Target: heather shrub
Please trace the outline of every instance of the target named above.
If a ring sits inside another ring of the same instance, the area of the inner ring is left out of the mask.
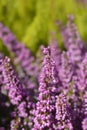
[[[59,25],[60,34],[62,38],[64,46],[64,50],[60,48],[56,38],[56,33],[52,32],[50,36],[50,39],[47,47],[41,46],[38,51],[35,57],[32,53],[24,44],[19,42],[14,34],[8,28],[3,25],[5,24],[0,23],[0,38],[3,45],[9,54],[4,53],[4,51],[0,52],[0,130],[87,130],[87,49],[80,36],[76,26],[74,22],[74,18],[71,14],[67,20],[65,27],[61,22],[57,21],[57,29]]]

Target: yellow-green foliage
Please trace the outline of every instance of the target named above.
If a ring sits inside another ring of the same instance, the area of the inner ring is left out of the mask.
[[[20,41],[25,43],[33,52],[35,52],[40,44],[47,44],[50,37],[50,32],[53,31],[58,32],[58,31],[58,29],[56,26],[55,21],[57,20],[61,20],[64,24],[66,23],[67,15],[70,14],[74,14],[75,16],[75,21],[79,31],[82,37],[86,42],[87,40],[87,8],[80,3],[76,3],[76,0],[36,0],[0,0],[0,21],[7,25]],[[58,40],[61,41],[61,39],[58,33],[57,36]]]

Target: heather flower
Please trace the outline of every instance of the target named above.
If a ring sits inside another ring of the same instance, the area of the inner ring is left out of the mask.
[[[87,130],[87,80],[86,82],[87,74],[87,54],[77,29],[75,25],[73,20],[73,16],[69,16],[69,18],[66,26],[62,26],[60,22],[60,29],[63,39],[66,50],[67,51],[63,51],[59,49],[57,41],[54,34],[51,37],[50,44],[49,42],[50,47],[44,48],[41,46],[35,58],[32,54],[30,50],[22,44],[17,41],[15,36],[10,32],[11,31],[0,22],[0,38],[2,39],[3,43],[7,48],[14,58],[14,62],[13,63],[15,67],[19,74],[19,76],[13,67],[9,58],[7,57],[4,58],[0,51],[0,129],[20,130],[78,130]],[[43,55],[42,52],[42,47],[43,49]],[[43,59],[43,64],[41,63]],[[39,88],[38,86],[39,83]]]
[[[66,96],[64,94],[60,94],[57,98],[56,103],[56,117],[57,123],[56,130],[58,129],[59,130],[67,130],[65,129],[69,130],[73,130],[73,128],[70,117],[69,109],[69,105],[67,101]]]
[[[17,41],[15,36],[13,36],[15,35],[11,33],[8,28],[4,27],[4,24],[1,30],[0,30],[2,33],[2,37],[1,38],[3,42],[4,45],[12,52],[13,52],[14,56],[15,54],[16,62],[20,63],[22,68],[23,68],[27,75],[28,73],[28,75],[32,74],[32,72],[34,68],[32,64],[30,64],[34,62],[34,58],[28,48],[26,48],[24,44],[22,44]]]
[[[62,27],[62,24],[60,27],[61,34],[63,38],[64,44],[66,48],[68,51],[70,59],[73,64],[77,64],[77,63],[81,62],[82,58],[82,57],[84,54],[83,50],[84,46],[77,30],[76,26],[74,24],[73,20],[73,16],[72,15],[70,16],[69,17],[66,27]]]
[[[65,93],[67,96],[67,98],[71,107],[73,115],[72,113],[72,121],[73,123],[75,128],[81,128],[74,125],[77,124],[76,122],[80,122],[78,123],[81,124],[81,116],[78,115],[81,115],[81,111],[80,111],[82,107],[81,108],[82,103],[79,97],[79,91],[77,85],[77,77],[76,70],[75,66],[71,63],[69,56],[69,53],[67,52],[63,52],[61,56],[61,64],[59,72],[60,79],[63,87],[62,89],[63,93]],[[78,118],[79,116],[79,120]],[[75,122],[73,122],[74,120]]]
[[[4,130],[7,129],[7,124],[9,123],[10,119],[10,112],[11,114],[13,107],[12,109],[12,104],[10,103],[6,94],[6,92],[3,88],[4,80],[3,82],[2,68],[2,63],[3,55],[4,54],[0,53],[0,130]]]
[[[80,49],[77,44],[75,45],[76,44],[71,44],[69,50],[68,49],[69,56],[71,60],[72,63],[75,64],[81,62],[82,58],[81,50]]]
[[[83,120],[82,125],[83,130],[87,130],[87,117]]]
[[[82,50],[84,47],[83,43],[81,39],[77,29],[74,23],[74,17],[75,16],[71,15],[68,17],[68,21],[66,25],[67,26],[63,26],[60,22],[58,22],[60,31],[64,42],[64,44],[66,48],[67,49],[68,49],[74,38],[77,42],[77,43]]]
[[[17,120],[12,120],[11,123],[11,128],[9,129],[14,130],[15,130],[19,129],[21,120],[20,119],[19,117]]]
[[[61,55],[61,64],[59,72],[59,76],[61,81],[63,85],[63,86],[67,87],[71,81],[72,80],[73,72],[73,67],[70,61],[69,56],[67,52],[63,52]]]
[[[77,83],[78,89],[83,93],[84,93],[87,87],[87,53],[85,53],[85,55],[80,65],[79,64],[79,69],[77,71],[77,75],[78,77],[77,80],[78,78]]]
[[[84,93],[82,100],[83,100],[83,110],[84,114],[83,112],[85,118],[86,116],[87,118],[87,89]]]
[[[20,43],[16,40],[16,38],[13,33],[12,34],[8,28],[7,28],[2,24],[1,24],[2,26],[0,28],[1,28],[0,32],[3,34],[1,34],[1,38],[3,42],[3,43],[7,48],[11,53],[12,51],[12,53],[14,57],[14,63],[16,66],[16,68],[18,72],[20,78],[24,88],[25,88],[26,93],[30,95],[34,95],[32,96],[31,97],[31,101],[32,99],[36,100],[37,88],[38,80],[37,76],[38,78],[38,71],[36,74],[36,68],[37,68],[35,64],[35,59],[30,50],[26,47],[25,46],[24,44]]]
[[[2,68],[4,80],[5,88],[7,91],[7,93],[11,103],[16,107],[15,112],[16,110],[16,116],[14,121],[18,120],[19,116],[21,120],[25,120],[23,119],[28,118],[30,111],[32,108],[32,102],[30,100],[29,95],[27,95],[25,90],[23,89],[23,85],[21,83],[19,78],[17,74],[13,68],[10,63],[10,59],[8,57],[4,57],[6,58],[2,61]],[[26,125],[28,125],[27,123]]]
[[[18,76],[10,64],[10,59],[7,57],[6,56],[2,63],[2,69],[3,73],[4,81],[6,85],[5,87],[8,91],[8,94],[10,98],[12,104],[16,105],[20,104],[19,103],[22,99],[24,95],[24,91],[23,90],[22,85],[19,80]]]
[[[33,57],[31,52],[27,47],[26,48],[24,44],[20,43],[16,40],[16,38],[13,33],[12,34],[8,28],[6,28],[2,23],[1,25],[3,26],[0,26],[0,33],[2,33],[1,38],[3,42],[3,43],[8,49],[10,51],[14,54],[15,58],[15,60],[16,64],[20,64],[21,67],[26,74],[26,75],[31,76],[34,74],[35,67],[34,66],[34,57]]]
[[[32,76],[34,72],[35,68],[34,67],[34,58],[28,48],[26,48],[23,44],[19,43],[14,44],[12,46],[12,50],[14,53],[16,57],[16,63],[18,61],[20,64],[22,68],[26,73],[27,75]]]
[[[51,49],[51,56],[53,60],[54,60],[56,65],[57,71],[59,71],[59,67],[61,63],[61,51],[58,45],[57,39],[56,39],[54,34],[53,34],[49,44]]]
[[[26,102],[23,102],[19,104],[18,108],[19,112],[19,116],[22,117],[26,118],[28,115],[26,112],[26,106],[27,106]]]
[[[74,71],[74,68],[69,59],[68,53],[64,51],[63,53],[62,51],[61,58],[61,65],[59,69],[59,77],[62,85],[61,86],[62,93],[63,91],[65,95],[66,94],[69,101],[74,95],[74,91],[73,91],[75,87]]]
[[[87,128],[87,90],[86,90],[83,96],[83,112],[84,118],[82,122],[82,126],[83,130],[86,130]]]
[[[54,66],[55,68],[54,64],[55,65],[53,61],[51,60],[50,55],[50,50],[49,48],[45,48],[43,52],[44,52],[45,57],[43,63],[42,74],[41,72],[40,81],[39,92],[38,101],[36,105],[35,116],[36,114],[34,121],[34,128],[32,129],[36,130],[49,129],[49,130],[53,128],[53,126],[52,126],[54,122],[54,114],[53,114],[55,110],[55,99],[56,93],[58,88],[56,88],[57,81],[57,77],[55,77],[55,73],[54,70],[55,72]]]

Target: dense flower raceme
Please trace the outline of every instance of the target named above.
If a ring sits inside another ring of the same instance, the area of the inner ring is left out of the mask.
[[[84,118],[82,122],[82,124],[83,130],[86,130],[87,128],[87,91],[85,91],[83,98],[83,106]]]
[[[45,57],[43,63],[43,67],[42,72],[40,78],[39,94],[38,101],[36,105],[35,116],[36,114],[34,121],[34,126],[33,130],[39,130],[37,129],[42,130],[49,129],[49,130],[53,129],[53,125],[55,122],[55,115],[54,117],[55,111],[55,103],[56,95],[58,90],[57,86],[58,87],[57,85],[58,81],[57,76],[57,72],[55,67],[55,63],[51,60],[50,53],[50,49],[48,48],[50,47],[46,48],[43,50]]]
[[[32,105],[30,99],[29,100],[29,95],[27,95],[25,90],[23,89],[23,85],[21,83],[17,74],[13,68],[10,63],[10,59],[8,57],[4,57],[6,58],[2,61],[2,72],[4,79],[5,90],[7,90],[8,96],[10,101],[16,108],[14,112],[15,114],[14,113],[15,120],[11,121],[11,130],[17,129],[16,128],[16,126],[19,130],[19,128],[23,129],[21,128],[26,127],[26,125],[28,125],[25,120],[27,118],[29,118],[29,111]],[[25,123],[24,124],[20,124],[21,120],[23,122],[21,123]],[[13,123],[14,121],[14,125]]]
[[[0,130],[87,130],[87,53],[76,27],[73,20],[73,16],[70,16],[67,23],[65,27],[60,24],[60,29],[62,36],[64,42],[65,50],[62,51],[58,46],[55,34],[52,35],[49,43],[49,47],[45,48],[42,45],[39,49],[39,53],[34,57],[29,49],[23,44],[18,42],[13,34],[10,30],[1,23],[0,24],[0,37],[3,43],[6,47],[11,55],[12,59],[12,65],[10,58],[9,58],[0,52]]]
[[[69,114],[69,105],[67,101],[66,97],[63,93],[61,94],[57,97],[56,104],[56,112],[57,126],[58,124],[57,128],[58,130],[65,129],[69,130],[73,130],[73,128]]]

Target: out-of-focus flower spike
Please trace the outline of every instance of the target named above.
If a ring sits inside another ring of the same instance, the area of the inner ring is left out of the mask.
[[[84,45],[81,39],[76,27],[74,23],[74,22],[73,18],[74,19],[73,15],[71,15],[68,17],[68,21],[66,27],[62,27],[62,24],[60,27],[60,31],[64,41],[64,44],[69,53],[70,59],[73,64],[75,64],[80,63],[85,52],[84,50],[83,52],[83,48],[85,51],[84,46]]]
[[[30,75],[31,73],[33,71],[34,67],[35,66],[31,65],[34,61],[34,56],[33,58],[32,54],[29,49],[24,46],[24,44],[20,43],[16,40],[16,38],[13,33],[9,32],[11,31],[1,23],[0,24],[3,26],[0,26],[0,33],[2,33],[1,39],[2,39],[4,45],[12,52],[13,52],[16,59],[16,61],[20,62],[21,65],[26,73]],[[30,70],[31,70],[32,70],[31,72]]]
[[[85,120],[82,121],[82,126],[83,130],[87,130],[87,117],[83,119]]]
[[[73,67],[70,61],[69,56],[67,52],[63,52],[61,55],[61,64],[59,72],[60,79],[63,85],[64,86],[68,86],[70,81],[72,80],[73,72]]]
[[[80,65],[79,64],[79,68],[77,72],[77,80],[78,78],[77,83],[78,89],[83,93],[86,91],[87,87],[87,53],[85,53],[85,55]]]
[[[54,61],[55,61],[57,70],[59,70],[59,67],[61,63],[61,51],[58,45],[57,38],[56,40],[55,33],[53,33],[52,32],[51,37],[49,44],[51,49],[51,56]]]

